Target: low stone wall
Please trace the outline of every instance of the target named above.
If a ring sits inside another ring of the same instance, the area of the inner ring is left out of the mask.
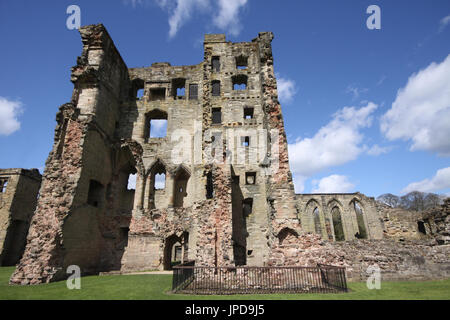
[[[441,279],[450,277],[450,245],[439,245],[435,239],[427,240],[419,240],[397,241],[385,239],[381,240],[357,240],[331,243],[320,239],[318,235],[309,233],[305,234],[298,234],[293,230],[285,229],[279,236],[279,241],[273,243],[269,262],[269,266],[313,266],[318,263],[346,267],[347,277],[349,281],[365,281],[369,275],[367,271],[370,266],[378,265],[380,268],[382,280],[418,280]]]
[[[450,278],[450,245],[437,245],[435,241],[412,241],[396,242],[389,240],[358,240],[360,241],[344,242],[335,244],[336,249],[344,254],[344,258],[347,271],[347,278],[351,281],[365,281],[369,275],[367,272],[368,266],[379,265],[381,272],[381,280],[425,280]]]

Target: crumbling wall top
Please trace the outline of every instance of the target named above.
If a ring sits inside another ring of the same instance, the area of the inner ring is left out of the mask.
[[[204,43],[215,43],[226,42],[226,38],[225,34],[205,34],[204,41]]]

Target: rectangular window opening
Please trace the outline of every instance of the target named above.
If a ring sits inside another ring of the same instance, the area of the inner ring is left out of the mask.
[[[246,172],[246,184],[249,185],[255,185],[256,181],[256,172]]]
[[[240,56],[236,58],[236,68],[240,70],[244,70],[248,68],[248,58],[244,56]]]
[[[192,100],[197,100],[198,98],[198,85],[196,84],[190,84],[189,87],[189,99]]]
[[[150,101],[166,100],[165,99],[166,93],[166,89],[164,88],[153,88],[155,89],[150,89]]]
[[[185,87],[186,79],[182,78],[172,79],[172,95],[175,99],[180,98],[178,99],[184,98],[185,94]]]
[[[244,136],[246,137],[241,137],[241,140],[242,146],[247,147],[251,146],[250,145],[250,137],[248,136]]]
[[[253,119],[254,115],[254,108],[250,107],[246,107],[245,109],[244,107],[244,119]]]
[[[212,68],[213,72],[219,72],[220,70],[220,57],[216,56],[212,57]]]
[[[221,110],[221,108],[213,108],[212,111],[212,123],[214,124],[218,124],[222,123]]]
[[[220,81],[212,81],[212,96],[220,96]]]

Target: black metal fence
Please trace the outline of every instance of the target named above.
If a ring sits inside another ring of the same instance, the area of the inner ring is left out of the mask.
[[[174,267],[172,291],[176,293],[203,294],[246,294],[269,293],[334,293],[347,291],[345,268],[319,264],[315,267],[206,267],[196,266],[192,260],[191,262]]]

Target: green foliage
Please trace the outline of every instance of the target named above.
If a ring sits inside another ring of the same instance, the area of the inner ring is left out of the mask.
[[[0,300],[15,300],[19,299],[30,300],[48,299],[53,300],[97,300],[101,299],[108,300],[174,300],[179,299],[186,300],[190,299],[201,300],[298,300],[324,299],[329,300],[387,300],[410,299],[443,299],[450,300],[450,279],[434,281],[394,282],[381,282],[381,290],[368,290],[365,282],[349,283],[350,292],[335,294],[276,294],[252,295],[204,296],[170,294],[172,275],[126,275],[90,276],[81,278],[81,290],[68,290],[65,281],[32,286],[12,286],[8,285],[9,278],[13,271],[14,267],[1,267],[0,272]]]

